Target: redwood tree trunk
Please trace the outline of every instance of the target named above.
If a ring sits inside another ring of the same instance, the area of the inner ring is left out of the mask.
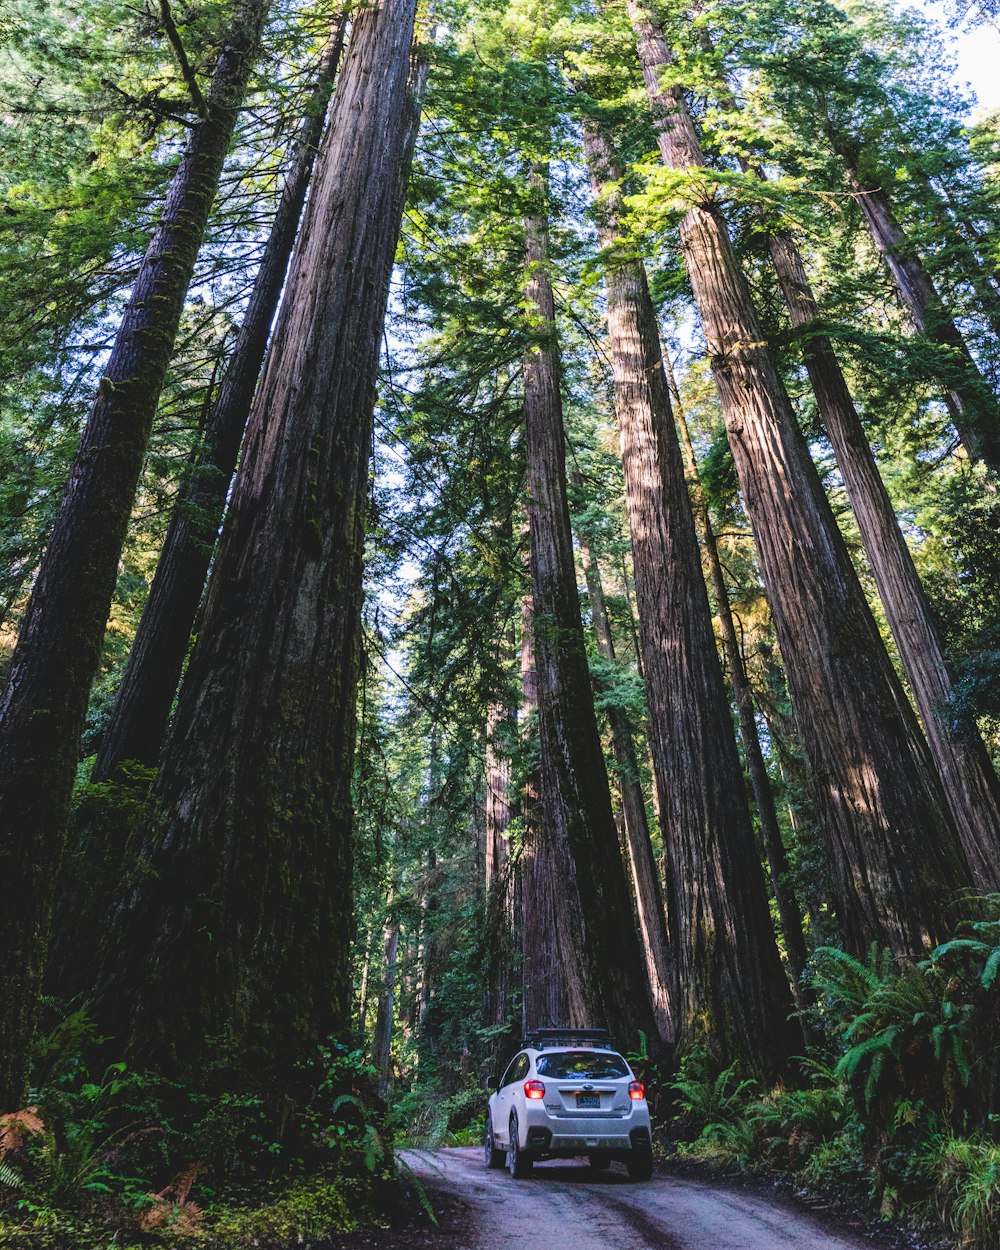
[[[885,190],[862,179],[857,170],[852,145],[842,135],[833,137],[834,146],[845,161],[848,182],[877,249],[891,276],[901,303],[915,329],[943,349],[949,356],[949,368],[939,376],[945,402],[954,425],[970,457],[982,460],[996,471],[1000,471],[1000,409],[995,395],[980,372],[959,329],[936,291],[919,257],[894,214]]]
[[[579,905],[574,921],[580,932],[578,973],[566,987],[571,1001],[579,995],[587,1023],[614,1028],[624,1044],[637,1042],[640,1029],[656,1046],[656,1031],[615,823],[592,695],[577,585],[566,488],[564,435],[552,288],[548,274],[548,232],[546,219],[538,209],[525,220],[526,305],[536,343],[524,358],[526,456],[538,681],[542,795],[547,832],[557,848],[565,848]],[[533,193],[542,199],[542,178],[533,177]]]
[[[949,930],[949,904],[971,881],[923,738],[890,663],[781,380],[768,351],[717,204],[706,197],[691,205],[680,226],[684,258],[706,338],[745,504],[753,528],[801,736],[828,845],[837,913],[846,944],[860,954],[874,941],[905,956],[920,953]],[[628,0],[663,161],[680,172],[704,166],[697,135],[680,89],[660,85],[671,58],[663,34],[639,0]]]
[[[577,949],[571,944],[567,954],[571,962],[567,970],[561,965],[558,927],[560,882],[565,875],[547,830],[541,800],[540,769],[536,764],[527,770],[521,798],[522,844],[518,865],[521,893],[522,1025],[525,1034],[529,1029],[573,1024],[586,1027],[586,1018],[570,1018],[566,997],[566,981],[575,980]],[[521,647],[522,730],[528,752],[532,754],[537,743],[538,696],[531,594],[524,596],[521,611]]]
[[[677,403],[676,416],[687,476],[689,480],[696,525],[708,565],[710,581],[722,630],[723,645],[737,710],[744,753],[760,827],[761,839],[770,874],[772,890],[777,908],[793,990],[798,1007],[805,1006],[800,979],[807,959],[801,911],[790,882],[789,867],[780,830],[774,798],[758,732],[752,691],[744,663],[712,522],[697,475],[697,468],[683,408]]]
[[[295,1062],[325,1036],[348,1037],[350,1026],[352,767],[354,754],[363,548],[378,354],[426,63],[420,56],[410,79],[415,0],[386,0],[357,14],[268,362],[256,397],[229,513],[206,593],[202,622],[166,748],[160,788],[166,816],[163,834],[149,851],[156,889],[138,887],[124,928],[128,963],[111,951],[98,1003],[136,1060],[186,1074],[199,1064],[207,1038],[220,1038],[217,1055],[234,1073],[281,1098],[302,1082]]]
[[[638,760],[633,736],[626,714],[619,708],[609,707],[607,712],[622,808],[635,905],[651,1000],[661,1037],[673,1040],[675,1033],[671,1012],[671,995],[673,976],[662,893],[651,841],[645,801],[640,782]],[[600,570],[585,539],[580,538],[579,543],[593,626],[600,655],[613,662],[617,660],[605,604]]]
[[[206,115],[193,130],[169,189],[161,217],[147,249],[94,400],[56,522],[32,591],[0,706],[0,947],[4,952],[0,977],[0,1002],[4,1003],[5,1041],[0,1058],[0,1109],[12,1109],[23,1104],[30,1047],[47,948],[53,891],[64,843],[67,809],[90,688],[98,666],[120,558],[155,410],[173,348],[186,294],[262,32],[269,0],[243,0],[225,34],[206,100]]]
[[[494,889],[506,890],[504,879],[508,875],[509,848],[507,838],[511,815],[509,790],[511,782],[511,762],[504,736],[510,732],[513,716],[511,710],[498,703],[491,703],[487,709],[486,726],[486,832],[485,887],[488,895]]]
[[[179,493],[150,590],[94,766],[92,780],[99,781],[118,776],[121,763],[127,759],[152,768],[158,759],[215,543],[215,539],[284,281],[325,119],[343,44],[344,16],[338,17],[320,60],[317,79],[295,141],[295,157],[288,174],[240,330],[209,417],[198,462]]]
[[[821,315],[808,282],[801,256],[790,236],[780,231],[769,237],[770,254],[794,325],[810,333],[803,341],[804,358],[822,420],[828,433],[884,607],[964,851],[978,888],[989,891],[1000,886],[1000,785],[972,718],[957,731],[944,721],[943,706],[953,691],[952,679],[932,613],[829,337],[817,330]]]
[[[395,1013],[395,1004],[399,934],[398,922],[390,917],[384,930],[382,973],[380,985],[372,1055],[372,1061],[377,1071],[377,1086],[379,1094],[384,1098],[388,1091],[392,1076],[391,1063],[391,1045]]]
[[[954,687],[935,622],[831,341],[821,330],[820,310],[810,286],[802,257],[791,235],[782,229],[768,232],[769,253],[793,325],[803,333],[803,357],[824,426],[831,441],[861,537],[945,793],[948,805],[976,884],[983,890],[995,889],[1000,879],[1000,785],[972,717],[950,730],[941,711]],[[860,202],[877,243],[894,244],[885,255],[903,300],[915,300],[927,309],[940,309],[936,294],[917,257],[906,253],[903,232],[893,220],[885,194],[879,189]],[[741,168],[765,182],[768,176],[760,166],[741,157]],[[735,111],[737,102],[723,85],[725,107]],[[924,316],[917,328],[926,331],[929,321]],[[973,257],[974,276],[980,276]]]
[[[759,1069],[774,1074],[802,1037],[787,1020],[792,1004],[770,921],[766,891],[717,650],[681,454],[672,415],[655,314],[641,262],[621,259],[620,180],[609,144],[596,126],[588,125],[585,135],[603,245],[607,252],[608,321],[650,719],[650,734],[666,860],[667,912],[676,979],[674,1012],[680,1050],[704,1039],[724,1061],[744,1055]]]
[[[486,727],[485,882],[489,982],[486,999],[486,1023],[499,1026],[509,1019],[511,1012],[512,981],[511,974],[514,934],[514,910],[515,898],[513,866],[508,839],[512,816],[510,792],[512,773],[510,750],[515,723],[516,710],[494,702],[487,709]]]

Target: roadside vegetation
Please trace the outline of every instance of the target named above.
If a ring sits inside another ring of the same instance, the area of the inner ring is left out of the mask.
[[[712,1167],[763,1169],[790,1174],[801,1186],[859,1202],[881,1219],[942,1228],[953,1234],[958,1245],[984,1250],[995,1245],[1000,1209],[1000,1145],[997,1140],[1000,1034],[995,983],[1000,965],[999,898],[984,899],[984,919],[968,922],[926,959],[901,969],[887,952],[874,951],[863,961],[834,948],[819,948],[810,961],[808,984],[817,1001],[811,1019],[828,1041],[805,1054],[787,1081],[770,1087],[741,1074],[737,1064],[713,1072],[704,1054],[690,1053],[665,1089],[674,1111],[663,1126],[680,1160],[694,1160]]]
[[[282,1106],[283,1126],[276,1130],[276,1115],[259,1093],[217,1089],[210,1069],[198,1089],[128,1068],[82,1013],[72,1013],[39,1037],[29,1106],[0,1117],[0,1244],[7,1250],[95,1250],[105,1247],[199,1246],[209,1250],[277,1250],[388,1221],[404,1200],[396,1175],[384,1108],[374,1091],[374,1070],[342,1045],[319,1048],[313,1062],[302,1064],[300,1101]]]

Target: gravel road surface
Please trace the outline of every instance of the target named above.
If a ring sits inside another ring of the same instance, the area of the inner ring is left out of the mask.
[[[451,1194],[466,1204],[469,1220],[461,1241],[470,1250],[665,1250],[871,1250],[871,1243],[853,1234],[832,1232],[813,1217],[762,1197],[729,1190],[706,1181],[658,1175],[646,1183],[630,1183],[621,1164],[597,1173],[583,1161],[554,1161],[536,1165],[532,1179],[515,1182],[505,1170],[487,1171],[479,1149],[445,1149],[432,1152],[405,1152],[406,1161],[430,1192]]]

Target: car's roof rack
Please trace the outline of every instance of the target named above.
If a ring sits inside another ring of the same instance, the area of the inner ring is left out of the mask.
[[[614,1042],[608,1029],[548,1028],[541,1028],[526,1032],[521,1046],[539,1049],[561,1046],[577,1045],[595,1048],[612,1048]]]

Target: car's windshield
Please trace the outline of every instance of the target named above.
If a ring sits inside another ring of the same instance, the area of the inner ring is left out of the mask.
[[[558,1079],[574,1078],[579,1079],[604,1079],[625,1077],[630,1073],[622,1056],[614,1054],[583,1051],[572,1051],[539,1055],[536,1061],[536,1069],[539,1075],[544,1075]]]

